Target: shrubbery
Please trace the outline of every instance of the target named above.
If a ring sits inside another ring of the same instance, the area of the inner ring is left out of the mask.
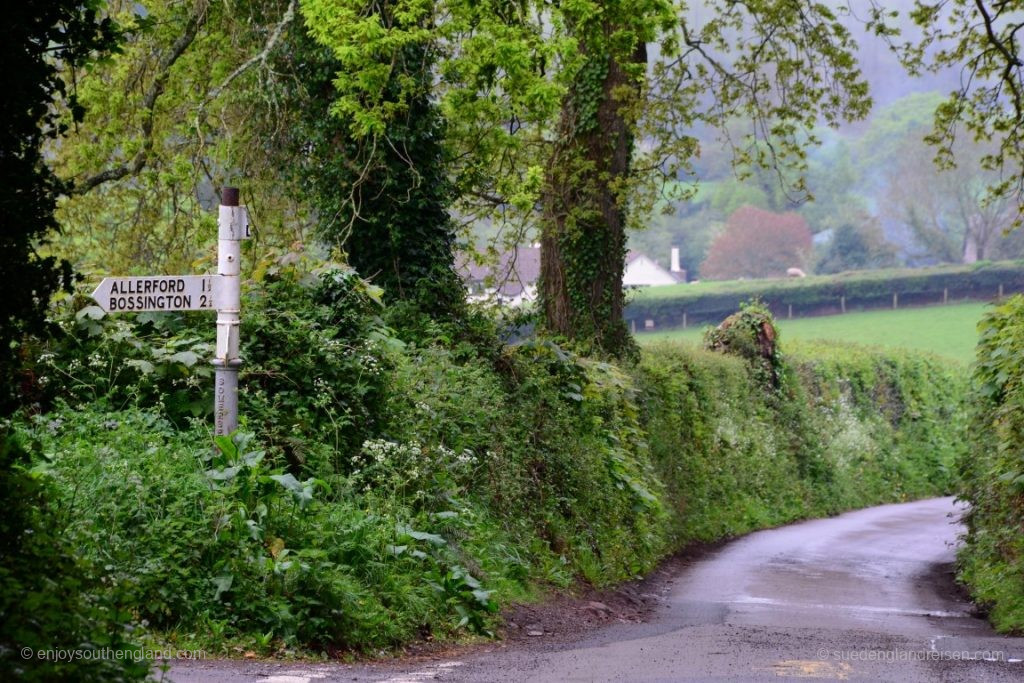
[[[789,353],[771,353],[780,376],[778,386],[767,383],[761,354],[728,356],[666,343],[649,347],[640,366],[638,381],[652,460],[666,489],[665,501],[673,512],[673,546],[697,540],[713,540],[804,517],[833,514],[847,509],[952,492],[952,466],[964,440],[963,400],[967,378],[939,358],[841,345],[798,345]],[[754,334],[765,322],[763,309],[753,307],[740,314],[731,336],[750,335],[746,345],[734,340],[734,348],[758,348]]]
[[[979,326],[981,334],[974,374],[973,419],[971,426],[972,445],[969,453],[960,463],[960,496],[971,505],[964,518],[968,529],[959,555],[960,575],[978,602],[989,608],[992,622],[1001,631],[1024,631],[1024,536],[1021,532],[1021,522],[1024,517],[1024,461],[1021,457],[1021,445],[1024,441],[1024,297],[1015,296],[989,313]]]
[[[791,357],[779,350],[770,316],[753,307],[740,314],[725,351],[748,347],[739,337],[756,329],[772,331],[771,382],[755,356],[655,346],[634,369],[581,357],[545,339],[500,346],[494,322],[472,313],[464,329],[426,323],[395,333],[373,290],[346,269],[333,268],[311,278],[280,272],[245,299],[243,433],[213,445],[205,415],[211,400],[203,355],[214,328],[207,318],[137,316],[112,320],[91,311],[59,315],[64,336],[42,346],[32,375],[39,409],[18,422],[68,539],[96,574],[96,596],[133,605],[135,622],[180,647],[341,652],[395,646],[421,637],[494,632],[497,606],[582,579],[598,586],[642,574],[677,547],[808,516],[947,491],[950,462],[963,437],[955,416],[963,379],[939,360],[850,348],[804,348]],[[51,388],[59,381],[67,390],[61,400]]]
[[[67,680],[105,682],[138,680],[144,677],[150,664],[140,657],[140,644],[124,623],[131,621],[132,596],[123,593],[120,587],[99,577],[105,572],[95,556],[84,559],[74,541],[62,533],[68,523],[67,512],[58,501],[62,495],[59,483],[46,476],[46,462],[32,462],[21,442],[5,429],[0,438],[0,534],[5,541],[0,557],[0,661],[4,679],[31,681]],[[55,650],[63,650],[66,656],[57,661]],[[67,654],[76,651],[75,659]]]

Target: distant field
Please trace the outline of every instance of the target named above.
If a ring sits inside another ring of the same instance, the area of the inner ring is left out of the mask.
[[[921,350],[942,355],[966,364],[972,361],[977,337],[976,326],[988,306],[982,303],[966,303],[942,306],[861,312],[839,315],[779,321],[782,339],[817,340],[837,340],[862,344]],[[637,334],[640,344],[669,339],[699,343],[703,332],[703,327],[684,330],[671,330]]]

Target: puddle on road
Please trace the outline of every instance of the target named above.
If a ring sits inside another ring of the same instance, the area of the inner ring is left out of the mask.
[[[846,663],[834,663],[811,660],[784,660],[767,667],[754,667],[754,671],[773,673],[778,677],[801,678],[812,678],[836,680],[847,680],[852,670],[851,665]]]

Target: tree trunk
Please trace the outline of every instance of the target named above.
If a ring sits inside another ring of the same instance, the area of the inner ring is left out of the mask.
[[[626,207],[623,186],[630,172],[634,140],[629,112],[640,92],[638,78],[630,75],[619,57],[601,48],[582,47],[589,60],[563,104],[558,141],[547,171],[542,224],[540,297],[546,329],[554,334],[593,345],[595,351],[623,357],[634,348],[623,318],[624,298],[622,284],[626,251]],[[633,64],[646,65],[647,54],[642,42],[626,59]],[[617,27],[608,23],[603,26],[604,39]]]

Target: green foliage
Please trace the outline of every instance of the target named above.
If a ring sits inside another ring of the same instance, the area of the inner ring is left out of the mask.
[[[244,246],[243,268],[252,267],[268,247],[282,251],[308,236],[309,211],[291,190],[292,181],[277,163],[296,114],[283,106],[283,81],[291,82],[275,62],[283,46],[282,32],[295,22],[297,0],[249,0],[227,3],[183,3],[176,0],[105,0],[106,11],[121,25],[125,37],[120,53],[90,68],[65,72],[66,79],[76,83],[80,100],[90,114],[55,152],[55,165],[61,177],[75,182],[71,196],[60,205],[59,216],[67,235],[51,249],[86,270],[103,269],[104,274],[191,273],[216,264],[215,187],[240,186],[252,216],[255,238]]]
[[[834,13],[821,3],[797,8],[791,2],[723,3],[701,21],[679,3],[657,0],[636,4],[616,0],[560,4],[457,3],[451,6],[403,0],[374,5],[354,0],[339,3],[311,1],[301,8],[314,39],[330,49],[339,63],[333,108],[357,140],[378,140],[413,108],[428,81],[402,70],[411,50],[436,51],[436,77],[429,86],[445,119],[445,136],[461,214],[490,218],[503,227],[517,228],[540,222],[546,248],[540,298],[548,331],[614,355],[628,355],[631,347],[620,320],[623,298],[620,286],[627,215],[648,213],[661,187],[685,187],[675,182],[698,148],[687,131],[700,124],[727,127],[737,115],[755,121],[751,131],[739,133],[735,150],[742,166],[764,168],[780,164],[803,168],[803,145],[815,139],[805,133],[822,117],[834,125],[840,118],[864,116],[871,104],[852,55],[853,41]],[[659,42],[658,59],[649,66],[646,44]],[[777,105],[764,106],[768,93],[785,93]],[[633,160],[636,139],[652,143]],[[773,79],[760,78],[765,64],[772,64]],[[754,34],[738,45],[735,36]]]
[[[150,668],[126,624],[134,601],[113,582],[106,562],[96,556],[86,557],[79,545],[64,533],[67,521],[60,488],[46,476],[46,463],[30,453],[7,425],[0,437],[0,505],[5,512],[0,519],[0,533],[6,546],[0,556],[0,665],[10,680],[35,681],[73,680],[94,682],[143,680]],[[79,653],[74,660],[67,655],[57,662],[54,651],[60,649]],[[97,549],[107,540],[99,537]],[[31,649],[31,655],[26,657],[23,649]]]
[[[82,307],[84,296],[62,297],[53,308],[54,330],[48,339],[26,342],[26,349],[31,355],[26,361],[27,375],[24,396],[38,407],[49,409],[58,397],[74,405],[103,401],[115,407],[159,404],[175,422],[208,414],[210,407],[197,390],[213,372],[206,360],[212,355],[212,336],[189,328],[187,318],[179,314],[141,314],[131,317],[109,316],[93,304]]]
[[[1024,262],[978,263],[970,266],[951,266],[915,269],[899,269],[843,273],[832,276],[672,285],[639,291],[626,309],[626,320],[636,320],[639,327],[645,319],[653,319],[659,327],[681,326],[684,311],[690,325],[705,322],[719,322],[738,308],[742,301],[758,298],[777,315],[786,315],[791,304],[795,315],[839,312],[843,296],[847,310],[892,307],[894,293],[898,294],[900,307],[943,302],[945,289],[951,299],[966,298],[986,300],[997,296],[1001,284],[1007,293],[1024,290]]]
[[[772,314],[766,307],[755,300],[741,305],[741,310],[726,319],[717,327],[708,329],[704,338],[704,347],[709,350],[732,354],[744,359],[769,388],[778,388],[784,371],[784,366],[778,342],[778,333]]]
[[[64,106],[70,107],[72,121],[81,122],[84,112],[75,92],[69,92],[60,70],[62,65],[78,65],[114,48],[117,40],[116,27],[109,18],[100,19],[97,2],[56,2],[32,0],[17,4],[5,21],[5,35],[0,54],[5,65],[0,119],[4,122],[0,143],[0,278],[16,285],[0,304],[0,414],[7,414],[18,405],[18,344],[22,335],[39,333],[45,326],[45,309],[51,296],[62,289],[70,289],[73,280],[70,264],[50,256],[41,256],[36,249],[59,227],[53,215],[58,199],[68,187],[56,177],[44,157],[44,144],[62,137],[69,127],[59,114]]]
[[[1024,631],[1024,542],[1020,533],[1020,521],[1024,512],[1024,469],[1020,456],[1020,445],[1024,436],[1024,372],[1021,360],[1024,349],[1024,297],[1017,295],[992,310],[979,325],[980,337],[975,364],[972,421],[972,443],[970,451],[960,462],[960,497],[971,505],[963,517],[967,530],[959,557],[960,577],[968,586],[975,599],[988,608],[990,618],[999,631]]]
[[[243,300],[241,413],[274,455],[283,455],[297,476],[311,467],[313,471],[345,469],[336,453],[355,450],[376,429],[391,352],[404,346],[381,319],[380,290],[363,281],[350,267],[325,264],[314,274],[305,275],[292,266],[278,269],[255,287],[247,288]],[[33,355],[27,367],[26,398],[46,409],[59,397],[73,406],[101,402],[113,408],[157,406],[176,425],[185,426],[190,418],[210,416],[213,402],[210,384],[213,330],[208,317],[191,314],[146,313],[130,316],[106,315],[95,305],[73,310],[84,302],[81,297],[64,298],[54,310],[56,332],[50,339],[25,346]]]
[[[345,479],[298,478],[284,470],[283,461],[253,447],[251,437],[218,438],[216,454],[204,444],[203,429],[176,430],[156,415],[133,409],[114,413],[63,410],[34,422],[29,433],[47,457],[42,469],[62,492],[58,500],[67,539],[77,544],[83,557],[105,563],[110,569],[109,584],[118,586],[142,623],[163,631],[171,638],[224,649],[233,641],[260,648],[300,645],[333,649],[384,646],[413,638],[423,624],[435,623],[443,632],[449,596],[439,596],[417,578],[426,572],[462,572],[462,583],[472,581],[440,533],[460,524],[411,514],[405,507],[396,511],[410,516],[382,515],[350,491]],[[489,613],[492,606],[482,593],[475,596],[478,611]],[[450,626],[455,629],[461,618],[455,609]]]
[[[896,266],[896,259],[893,247],[886,243],[877,225],[866,223],[859,224],[843,223],[834,229],[830,240],[815,268],[816,272],[823,274],[832,274],[853,270],[864,270],[891,267]]]
[[[975,260],[1018,257],[1013,244],[1002,233],[1012,226],[1017,210],[1016,204],[1007,196],[989,196],[989,186],[1000,181],[999,173],[985,167],[981,160],[994,148],[993,143],[965,136],[949,143],[950,153],[956,156],[956,166],[937,166],[931,162],[935,152],[925,140],[942,98],[936,93],[908,95],[883,108],[857,144],[862,166],[860,186],[877,196],[878,216],[888,223],[904,226],[916,243],[906,250],[908,262],[971,262]]]
[[[445,130],[437,105],[431,101],[432,69],[437,50],[427,41],[412,41],[379,54],[365,68],[384,79],[367,97],[391,113],[379,127],[361,128],[359,113],[334,107],[332,116],[323,116],[338,94],[334,82],[347,76],[339,59],[308,35],[303,25],[291,30],[286,64],[302,79],[303,87],[291,89],[287,106],[296,112],[297,124],[291,134],[293,159],[289,173],[297,175],[318,218],[318,235],[327,243],[345,250],[350,264],[384,290],[388,302],[409,302],[418,310],[437,318],[458,317],[464,307],[464,288],[454,269],[455,227],[447,211],[454,198],[454,189],[447,173],[444,144]],[[414,31],[419,19],[401,10],[401,3],[379,3],[381,24]]]
[[[872,3],[869,26],[876,34],[887,38],[911,74],[952,68],[965,70],[960,86],[934,111],[934,128],[925,139],[936,148],[935,160],[940,167],[950,168],[956,165],[955,144],[961,137],[994,142],[994,148],[981,159],[982,168],[1000,172],[992,178],[990,197],[1013,197],[1018,205],[1024,186],[1021,151],[1024,140],[1024,71],[1016,38],[1019,28],[1019,3],[984,0],[955,0],[939,3],[916,0],[907,15],[919,31],[911,40],[899,41],[899,31],[894,25],[900,14]],[[962,127],[969,135],[960,133]]]
[[[80,561],[74,544],[67,541],[51,505],[56,493],[33,472],[29,456],[11,433],[7,417],[27,398],[22,390],[32,384],[23,367],[27,354],[22,344],[26,336],[46,332],[48,303],[55,293],[72,288],[73,277],[70,263],[39,252],[59,226],[53,215],[58,199],[69,187],[52,172],[47,146],[63,137],[70,124],[82,122],[84,111],[72,82],[65,82],[63,69],[79,67],[116,48],[118,30],[109,17],[102,17],[101,2],[40,1],[28,0],[11,7],[5,18],[0,54],[4,64],[0,141],[0,278],[11,286],[0,304],[0,482],[0,533],[6,545],[0,555],[0,664],[6,677],[29,681],[73,680],[92,681],[142,680],[149,666],[120,656],[132,645],[123,623],[127,620],[116,592],[101,590],[102,565]],[[52,661],[55,647],[81,651],[82,659]],[[95,656],[109,647],[109,657]],[[31,648],[32,654],[26,658],[23,648]]]
[[[935,359],[904,353],[879,351],[835,344],[802,345],[786,351],[787,384],[782,392],[766,391],[745,359],[661,343],[646,349],[639,371],[642,411],[653,462],[666,491],[674,543],[708,541],[813,515],[834,514],[848,508],[950,492],[953,482],[953,462],[962,451],[966,427],[961,404],[967,385],[961,371]]]
[[[368,284],[348,267],[326,265],[316,274],[304,279],[297,270],[285,270],[245,294],[241,354],[244,360],[241,382],[240,411],[249,426],[274,452],[284,454],[295,473],[345,470],[344,453],[352,453],[377,430],[390,368],[389,351],[403,347],[381,320],[380,290]]]
[[[109,363],[139,381],[107,382],[99,367],[78,382],[70,403],[19,421],[19,429],[34,453],[31,471],[51,488],[55,522],[86,566],[104,566],[105,583],[88,587],[93,600],[131,606],[134,619],[161,640],[220,653],[242,647],[265,652],[340,652],[392,647],[430,634],[438,638],[494,633],[499,605],[581,580],[598,586],[641,575],[681,545],[861,505],[937,493],[949,486],[949,459],[963,440],[956,414],[963,378],[934,360],[827,346],[771,358],[780,381],[768,383],[759,361],[668,346],[653,349],[631,370],[575,354],[542,337],[512,347],[494,343],[494,322],[476,321],[471,336],[446,338],[444,326],[404,344],[382,322],[377,293],[349,269],[331,268],[306,280],[284,268],[246,296],[244,432],[209,443],[208,428],[158,398],[183,386],[160,378],[160,363],[144,375],[128,364],[196,335],[187,317],[137,317],[116,325],[105,317],[58,315],[67,335],[52,348],[68,366],[77,352],[84,373],[100,339],[124,338]],[[772,325],[764,309],[747,308],[730,334],[733,352],[755,323]],[[209,402],[205,381],[185,392]]]

